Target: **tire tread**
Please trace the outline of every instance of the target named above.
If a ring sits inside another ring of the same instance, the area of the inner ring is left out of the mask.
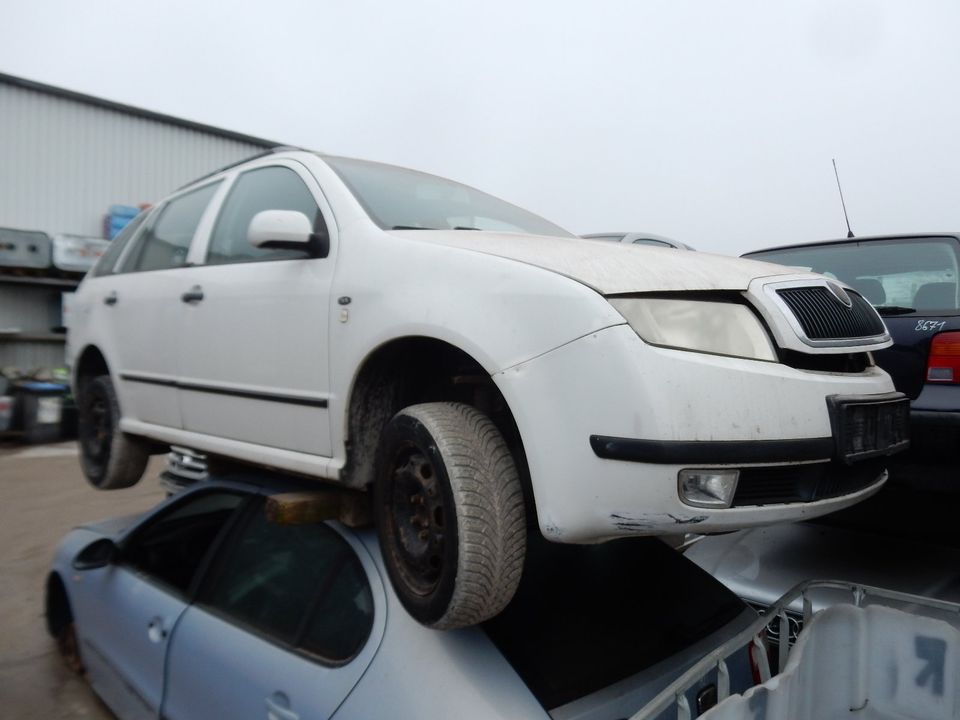
[[[415,418],[429,430],[445,463],[454,499],[459,538],[457,575],[452,596],[445,613],[430,626],[440,629],[451,629],[478,624],[498,614],[514,595],[522,574],[526,545],[526,522],[522,487],[512,454],[494,423],[481,412],[466,404],[449,402],[435,402],[408,407],[402,412]]]

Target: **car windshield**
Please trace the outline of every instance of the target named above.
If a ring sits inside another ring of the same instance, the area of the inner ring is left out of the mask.
[[[468,186],[430,174],[379,163],[339,157],[322,156],[326,163],[334,170],[360,203],[372,220],[384,229],[443,230],[481,230],[572,237],[569,232],[530,212]]]
[[[955,237],[906,237],[899,238],[777,249],[746,254],[749,258],[809,269],[844,282],[857,290],[884,314],[905,314],[915,312],[956,312],[958,308],[958,268],[960,264],[960,245]]]
[[[586,696],[666,660],[727,625],[745,610],[745,604],[723,585],[660,540],[653,538],[626,538],[595,545],[564,545],[531,538],[524,572],[518,591],[504,612],[483,625],[487,633],[544,707],[549,710]]]

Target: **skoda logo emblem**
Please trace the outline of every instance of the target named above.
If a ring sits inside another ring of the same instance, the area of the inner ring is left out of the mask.
[[[851,308],[853,303],[852,300],[848,294],[839,284],[832,282],[827,282],[827,288],[837,300],[847,308]]]

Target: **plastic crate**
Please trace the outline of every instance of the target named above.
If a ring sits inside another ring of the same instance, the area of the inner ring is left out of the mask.
[[[51,263],[51,239],[46,233],[40,232],[19,230],[8,228],[0,228],[0,267],[39,269],[47,269]]]
[[[741,695],[733,695],[702,716],[703,720],[833,720],[856,718],[860,720],[952,720],[960,717],[960,630],[942,620],[881,605],[866,606],[835,605],[818,613],[800,635],[784,671]]]
[[[62,234],[54,236],[52,243],[52,264],[58,269],[70,272],[87,272],[111,244],[106,240],[76,235]]]
[[[116,205],[111,205],[105,218],[104,234],[107,239],[111,240],[133,219],[139,214],[140,209],[132,206]]]

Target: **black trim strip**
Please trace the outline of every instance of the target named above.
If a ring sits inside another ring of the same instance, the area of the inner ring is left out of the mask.
[[[590,444],[595,454],[600,458],[617,460],[663,464],[745,464],[828,460],[834,455],[834,441],[832,437],[780,440],[734,441],[665,441],[624,438],[596,435],[590,435]]]
[[[284,395],[280,394],[220,387],[166,379],[146,377],[126,373],[120,375],[121,379],[126,381],[170,387],[196,392],[230,396],[243,398],[311,407],[328,408],[328,400],[308,397]]]

